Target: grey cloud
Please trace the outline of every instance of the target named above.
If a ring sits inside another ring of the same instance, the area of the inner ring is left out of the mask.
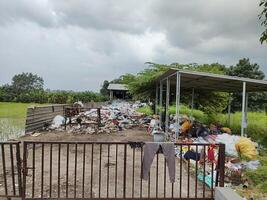
[[[173,62],[186,63],[207,63],[218,62],[229,65],[236,64],[241,57],[249,57],[252,62],[258,62],[267,73],[267,62],[266,58],[267,46],[261,45],[258,40],[261,30],[258,19],[259,10],[257,1],[245,0],[198,0],[176,1],[149,0],[141,2],[120,0],[115,2],[108,1],[68,0],[44,0],[36,1],[20,0],[14,1],[2,0],[0,4],[0,84],[8,82],[14,74],[26,71],[30,71],[43,76],[47,87],[53,89],[92,90],[98,90],[104,79],[112,80],[124,73],[136,73],[145,67],[144,62],[149,61],[168,64]]]

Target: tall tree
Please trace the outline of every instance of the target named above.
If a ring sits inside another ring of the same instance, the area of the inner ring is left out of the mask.
[[[108,90],[109,82],[110,81],[105,80],[102,85],[102,89],[101,87],[100,92],[103,96],[108,96],[109,92]]]
[[[15,95],[19,95],[23,93],[28,93],[34,91],[43,90],[44,81],[43,78],[38,76],[38,75],[30,73],[21,73],[23,74],[18,74],[13,77],[12,80],[12,87],[15,94]]]
[[[259,16],[260,21],[261,19],[261,24],[265,30],[263,31],[261,35],[260,40],[261,43],[266,42],[267,44],[267,0],[261,0],[260,4],[259,4],[262,9],[263,9]]]
[[[251,63],[249,59],[247,58],[242,58],[235,66],[231,66],[227,71],[226,74],[231,76],[235,76],[261,80],[265,78],[265,76],[264,72],[260,70],[260,66],[256,63]],[[259,110],[263,110],[267,100],[267,94],[265,93],[259,93],[255,92],[249,94],[248,99],[249,103],[248,106],[251,110],[255,111]],[[235,111],[240,111],[241,109],[241,104],[242,94],[240,93],[235,93],[237,94],[233,94],[232,109]]]
[[[234,76],[249,78],[262,80],[263,78],[264,80],[265,76],[264,72],[260,70],[260,66],[256,63],[250,63],[250,61],[248,58],[244,58],[240,60],[239,61],[235,66],[230,66],[230,67],[226,72],[227,75]]]

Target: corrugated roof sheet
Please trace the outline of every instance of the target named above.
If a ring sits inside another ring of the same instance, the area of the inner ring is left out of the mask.
[[[110,85],[109,83],[108,90],[119,90],[128,91],[127,85],[123,84],[115,84],[111,83]]]
[[[230,76],[214,74],[210,73],[191,71],[186,70],[170,69],[158,78],[155,80],[159,82],[164,80],[168,77],[172,78],[171,79],[171,84],[174,85],[176,84],[176,72],[178,72],[179,71],[181,79],[181,88],[184,89],[194,88],[197,89],[217,91],[228,92],[235,92],[242,91],[243,82],[246,82],[246,90],[249,92],[260,92],[267,91],[267,81],[265,80],[260,80],[245,78]]]

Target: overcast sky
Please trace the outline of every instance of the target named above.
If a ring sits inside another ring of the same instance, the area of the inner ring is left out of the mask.
[[[260,65],[262,70],[267,74],[267,44],[261,45],[259,41],[259,37],[262,30],[258,17],[260,11],[257,0],[157,0],[136,1],[124,0],[111,1],[97,0],[93,1],[81,0],[0,0],[0,84],[8,83],[15,74],[23,72],[33,72],[43,77],[45,81],[45,87],[52,89],[81,90],[98,90],[104,79],[111,80],[125,73],[136,73],[146,67],[144,63],[148,61],[152,62],[168,64],[175,62],[180,63],[212,63],[217,62],[227,65],[236,64],[240,58],[246,57]]]

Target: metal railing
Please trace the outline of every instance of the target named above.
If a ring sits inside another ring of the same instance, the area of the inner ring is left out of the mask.
[[[123,199],[127,198],[132,199],[158,199],[162,198],[167,199],[214,199],[214,186],[224,186],[224,162],[225,146],[222,144],[216,144],[219,150],[218,163],[209,162],[205,159],[200,162],[192,160],[185,161],[179,153],[176,162],[176,177],[174,183],[170,183],[169,178],[167,163],[163,154],[157,152],[151,167],[148,181],[142,180],[142,162],[144,151],[142,142],[39,142],[25,141],[23,145],[22,181],[18,182],[20,186],[20,190],[18,194],[24,199]],[[185,148],[193,148],[197,154],[202,148],[205,155],[208,144],[188,144],[176,143],[176,151],[181,151]],[[0,162],[0,166],[3,166],[3,172],[7,171],[7,162]],[[211,182],[209,187],[207,183],[208,177]],[[206,175],[208,170],[211,175]],[[6,152],[2,151],[2,157]],[[9,186],[8,182],[5,186]]]
[[[0,197],[5,197],[9,198],[14,197],[20,197],[23,195],[22,190],[22,182],[21,169],[20,148],[20,142],[0,142],[0,193]]]

